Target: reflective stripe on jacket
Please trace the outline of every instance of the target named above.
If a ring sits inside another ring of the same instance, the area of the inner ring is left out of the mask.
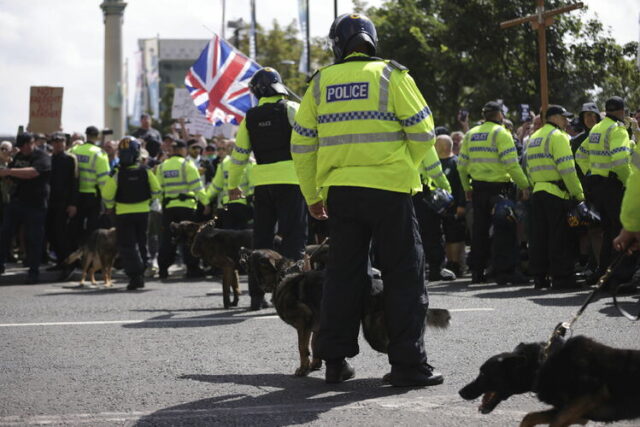
[[[150,203],[152,199],[159,199],[161,194],[160,186],[156,177],[152,171],[149,168],[147,171],[148,179],[151,195],[151,199],[136,203],[123,203],[115,201],[115,196],[117,192],[118,182],[118,171],[112,176],[108,176],[102,192],[102,199],[105,204],[106,208],[111,209],[115,206],[115,211],[116,215],[132,213],[142,213],[150,211]],[[138,168],[137,164],[132,166],[128,168]]]
[[[243,191],[245,198],[230,201],[228,193],[230,188],[237,188],[229,186],[229,174],[230,165],[232,165],[231,157],[227,156],[219,165],[217,169],[214,177],[207,189],[207,195],[210,201],[212,201],[218,198],[218,207],[231,203],[237,203],[246,204],[247,202],[246,197],[252,194],[253,186],[250,185],[250,175],[249,171],[256,165],[250,160],[245,166],[241,176],[239,188]],[[221,193],[222,197],[218,197]]]

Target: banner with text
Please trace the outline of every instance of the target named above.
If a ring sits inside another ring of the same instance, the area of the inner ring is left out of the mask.
[[[29,120],[28,130],[31,132],[42,133],[49,133],[61,130],[61,119],[63,95],[63,87],[32,86],[30,89],[30,97]]]

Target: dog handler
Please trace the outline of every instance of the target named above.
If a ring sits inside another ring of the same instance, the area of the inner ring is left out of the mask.
[[[116,218],[115,222],[118,253],[123,262],[125,272],[129,278],[128,290],[133,290],[144,287],[144,273],[148,257],[146,238],[148,219],[151,201],[160,197],[160,186],[153,172],[145,166],[139,164],[140,152],[140,144],[133,136],[125,136],[119,143],[118,151],[119,165],[109,176],[103,190],[103,200],[107,209],[112,211],[115,205]]]
[[[249,161],[249,156],[252,150],[257,164],[250,170],[254,186],[254,229],[253,240],[255,249],[273,249],[273,242],[277,223],[277,232],[282,238],[281,252],[283,256],[293,260],[299,260],[303,256],[307,234],[307,215],[303,198],[293,164],[290,149],[293,119],[299,105],[284,98],[288,94],[279,74],[275,69],[267,67],[256,72],[249,83],[250,90],[259,100],[258,106],[249,110],[240,125],[236,137],[236,145],[232,153],[229,168],[229,200],[234,201],[244,196],[240,187],[242,176]],[[251,283],[249,289],[252,310],[257,310],[267,305],[262,291]]]
[[[168,268],[175,261],[176,245],[172,239],[170,222],[194,221],[196,217],[196,211],[198,200],[206,207],[210,202],[201,182],[199,172],[194,163],[186,159],[187,152],[186,143],[181,140],[176,140],[171,145],[173,151],[171,156],[162,163],[157,169],[156,174],[163,196],[162,231],[158,258],[159,278],[165,280],[168,276]],[[182,248],[182,255],[187,268],[187,278],[204,276],[199,267],[199,261],[192,255],[189,247],[185,244]]]
[[[424,278],[424,256],[411,196],[422,189],[418,168],[425,156],[429,156],[428,164],[440,163],[434,148],[433,119],[429,108],[405,67],[395,62],[376,58],[377,37],[374,25],[365,15],[346,14],[338,17],[331,27],[330,36],[336,63],[318,71],[313,77],[295,119],[291,150],[303,194],[313,218],[329,220],[331,241],[326,281],[324,286],[320,326],[316,349],[319,357],[326,361],[326,383],[338,383],[353,377],[356,371],[344,360],[359,353],[358,336],[364,292],[368,292],[369,249],[373,237],[385,286],[385,312],[390,342],[387,350],[392,372],[384,378],[395,386],[426,386],[443,383],[443,377],[428,364],[424,344],[425,314],[429,303]]]
[[[631,155],[631,168],[632,172],[628,178],[621,209],[620,220],[623,228],[614,241],[614,249],[621,252],[630,249],[638,251],[640,243],[640,154],[636,148]]]

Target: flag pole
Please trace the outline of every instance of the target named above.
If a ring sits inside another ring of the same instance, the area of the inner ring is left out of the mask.
[[[306,2],[306,39],[307,59],[306,57],[307,65],[307,72],[310,73],[311,71],[311,60],[310,37],[310,29],[309,6],[309,0],[305,0]]]
[[[221,29],[220,34],[221,32],[222,39],[226,39],[225,36],[225,25],[226,5],[226,0],[221,0],[222,4],[222,22]]]
[[[338,6],[338,0],[334,0],[334,20],[336,19],[338,15],[337,16]]]

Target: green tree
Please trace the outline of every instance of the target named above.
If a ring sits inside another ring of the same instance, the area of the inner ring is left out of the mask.
[[[379,55],[393,58],[408,67],[432,109],[437,123],[456,127],[457,109],[466,108],[471,111],[472,120],[479,119],[481,107],[488,100],[502,99],[513,112],[519,103],[529,104],[535,109],[539,108],[539,79],[537,33],[528,25],[522,25],[503,30],[498,27],[500,22],[534,13],[533,1],[528,0],[388,0],[380,7],[366,9],[378,29]],[[635,43],[621,48],[606,34],[598,21],[585,19],[585,10],[563,14],[555,18],[554,25],[547,28],[549,95],[550,103],[559,103],[574,109],[595,96],[599,100],[614,93],[627,97],[630,103],[639,98],[638,71],[634,72],[632,55]],[[546,0],[546,9],[561,7],[565,3],[557,0]]]

